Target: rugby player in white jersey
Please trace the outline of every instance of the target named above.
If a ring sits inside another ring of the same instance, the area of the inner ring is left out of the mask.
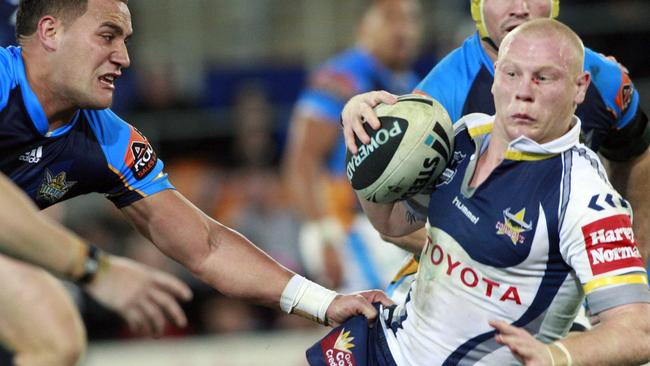
[[[344,347],[353,359],[369,357],[368,364],[393,365],[602,365],[639,364],[650,360],[650,296],[645,269],[632,230],[630,205],[613,189],[596,154],[579,142],[581,122],[574,114],[577,105],[583,101],[591,76],[583,70],[584,48],[577,34],[556,20],[540,19],[525,23],[507,35],[499,50],[493,87],[496,115],[468,114],[456,124],[455,154],[460,157],[454,173],[440,183],[432,194],[426,218],[427,243],[422,252],[417,274],[404,309],[384,311],[378,326],[369,330],[360,325],[345,324],[307,354],[312,365],[325,364]],[[413,209],[406,203],[381,204],[360,200],[372,224],[384,235],[401,236],[421,228],[426,222],[412,223]],[[601,322],[589,331],[566,337],[574,317],[586,296],[589,309]],[[370,332],[368,344],[357,345],[364,332]],[[363,357],[354,348],[370,349]]]

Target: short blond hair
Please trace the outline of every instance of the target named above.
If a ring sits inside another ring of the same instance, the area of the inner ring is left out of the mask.
[[[501,49],[506,49],[515,37],[524,36],[534,36],[542,38],[554,38],[558,40],[558,50],[566,46],[573,52],[575,57],[571,61],[571,72],[576,75],[580,74],[583,70],[584,60],[584,44],[578,35],[570,28],[564,24],[554,19],[541,18],[526,22],[516,28],[506,36],[502,42]]]

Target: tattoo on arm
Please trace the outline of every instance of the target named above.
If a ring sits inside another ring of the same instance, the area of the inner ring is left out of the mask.
[[[405,217],[406,221],[410,224],[415,224],[419,222],[421,222],[421,220],[418,220],[418,219],[415,214],[414,215],[411,211],[405,210]]]

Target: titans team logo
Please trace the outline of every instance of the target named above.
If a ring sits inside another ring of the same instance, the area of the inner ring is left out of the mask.
[[[67,174],[64,170],[55,176],[46,168],[44,178],[38,190],[37,199],[43,199],[52,202],[58,201],[67,193],[69,189],[77,183],[76,181],[67,181]]]
[[[526,222],[525,217],[526,210],[523,208],[515,214],[510,213],[510,208],[503,211],[504,220],[503,222],[499,221],[496,223],[497,235],[505,235],[509,237],[514,245],[520,244],[524,243],[525,239],[523,233],[532,230],[532,221]]]

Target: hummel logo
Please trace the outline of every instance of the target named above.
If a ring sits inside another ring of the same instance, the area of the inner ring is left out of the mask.
[[[19,160],[34,164],[39,162],[41,160],[42,154],[42,146],[38,146],[40,147],[33,149],[30,151],[25,153],[19,157]]]

